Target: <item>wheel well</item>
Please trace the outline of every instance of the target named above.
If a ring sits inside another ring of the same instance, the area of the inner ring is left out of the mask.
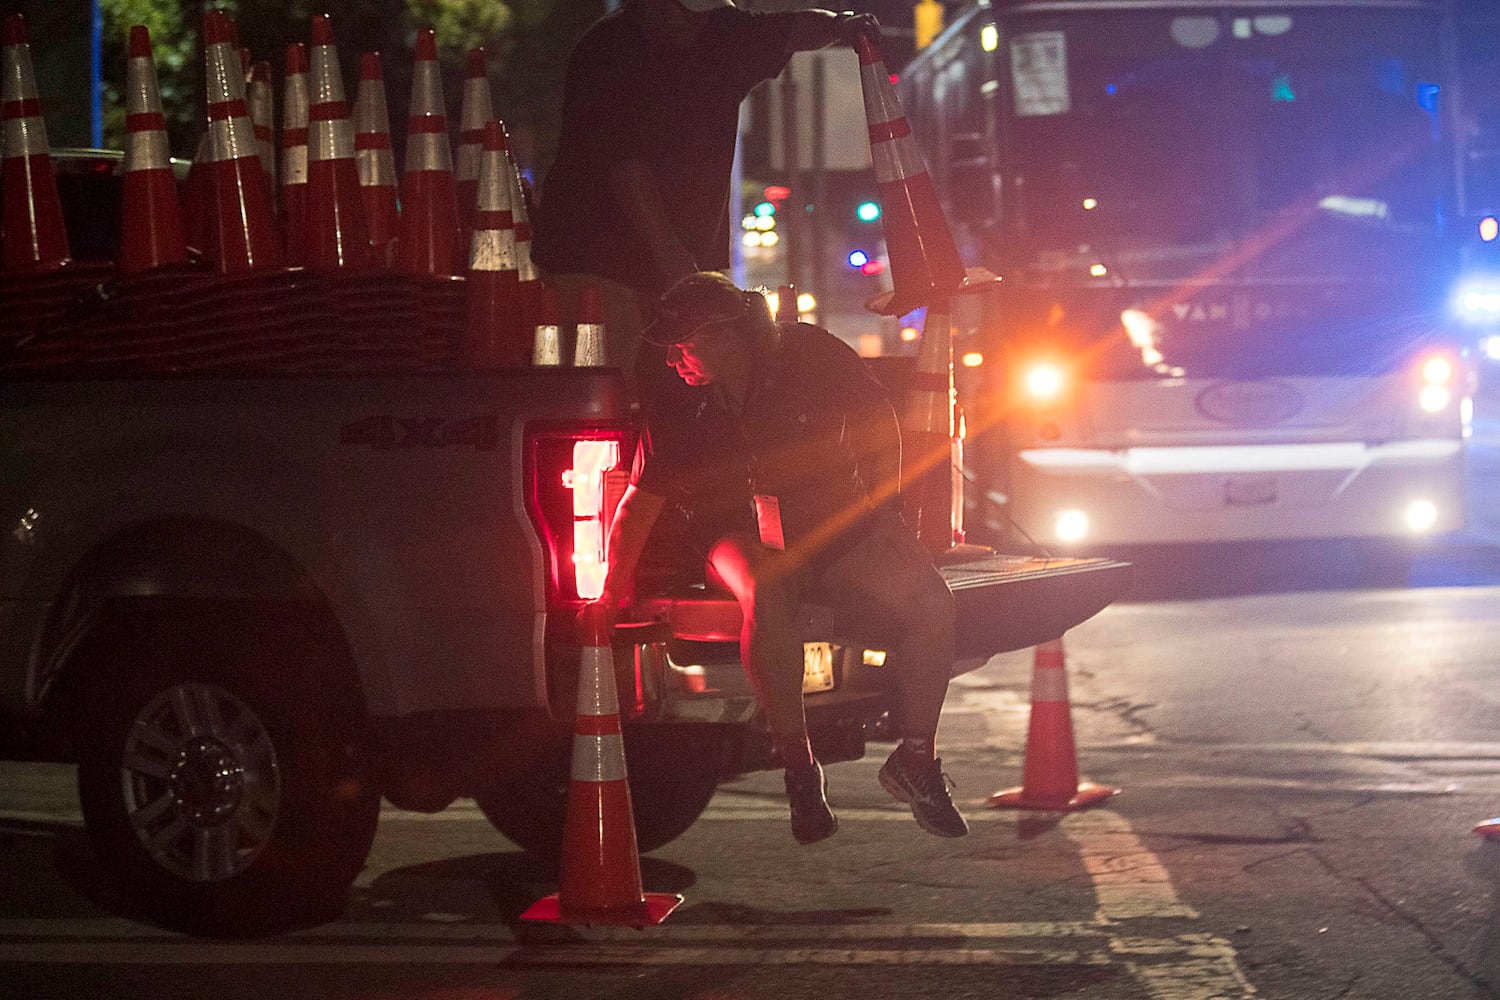
[[[346,638],[327,601],[298,562],[273,542],[240,526],[219,522],[179,520],[143,523],[104,539],[81,559],[59,594],[41,634],[37,650],[37,693],[45,712],[65,737],[80,714],[92,672],[109,669],[119,644],[170,617],[221,627],[228,625],[249,630],[278,629],[315,645],[331,691],[352,697],[363,710],[366,704]]]

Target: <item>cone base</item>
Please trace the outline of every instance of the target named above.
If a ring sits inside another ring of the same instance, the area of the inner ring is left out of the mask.
[[[1121,789],[1099,785],[1089,782],[1081,782],[1072,796],[1068,798],[1028,795],[1023,787],[1002,790],[991,795],[989,801],[991,808],[1000,809],[1021,809],[1041,811],[1077,811],[1095,806],[1120,793]]]
[[[1489,840],[1500,840],[1500,817],[1496,817],[1485,821],[1475,826],[1472,832]]]
[[[663,922],[684,900],[683,895],[667,893],[645,893],[638,904],[627,903],[616,907],[583,909],[575,907],[564,907],[559,894],[552,894],[536,902],[520,915],[525,921],[581,925],[603,925],[637,927],[653,926]]]
[[[879,315],[899,317],[923,307],[942,302],[950,296],[978,293],[992,290],[1002,281],[1001,277],[981,266],[966,268],[965,276],[961,284],[956,288],[946,291],[935,288],[927,288],[914,293],[909,291],[899,297],[896,289],[886,290],[868,299],[865,304],[866,310]]]

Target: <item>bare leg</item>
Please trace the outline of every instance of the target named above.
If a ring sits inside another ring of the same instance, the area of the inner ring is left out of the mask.
[[[708,563],[735,597],[741,609],[743,622],[740,640],[740,657],[756,693],[777,747],[787,767],[811,763],[802,696],[803,647],[794,623],[799,594],[797,578],[784,554],[764,546],[748,535],[732,535],[718,541],[708,553]]]

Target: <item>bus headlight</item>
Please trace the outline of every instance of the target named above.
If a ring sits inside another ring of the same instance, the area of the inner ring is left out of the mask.
[[[1426,385],[1421,390],[1418,398],[1419,404],[1424,411],[1430,413],[1437,413],[1447,408],[1451,401],[1451,392],[1443,385]]]
[[[1035,403],[1049,403],[1055,401],[1061,394],[1065,386],[1066,378],[1063,370],[1059,365],[1049,362],[1036,362],[1025,370],[1022,383],[1025,393]]]
[[[1075,543],[1083,540],[1089,532],[1089,519],[1082,510],[1064,510],[1057,515],[1055,525],[1055,532],[1059,542],[1070,543]]]
[[[1419,369],[1422,385],[1418,393],[1418,404],[1424,412],[1436,414],[1446,410],[1453,400],[1453,394],[1450,386],[1457,373],[1457,365],[1447,354],[1436,353],[1427,356],[1421,361]]]
[[[1420,499],[1410,502],[1407,506],[1405,513],[1405,521],[1408,528],[1412,533],[1421,534],[1430,531],[1436,524],[1438,517],[1438,511],[1435,505],[1430,500]]]

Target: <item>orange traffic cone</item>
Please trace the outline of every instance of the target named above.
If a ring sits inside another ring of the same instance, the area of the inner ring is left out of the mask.
[[[953,410],[955,396],[950,321],[945,300],[928,308],[915,370],[907,392],[902,422],[903,478],[902,500],[907,522],[914,527],[925,548],[937,555],[951,548],[956,541],[952,513]]]
[[[478,209],[474,217],[467,283],[468,307],[466,338],[460,354],[465,365],[480,368],[501,365],[525,365],[530,344],[521,324],[519,284],[516,268],[514,221],[511,210],[511,164],[507,154],[503,125],[491,120],[485,128],[477,194]]]
[[[331,22],[327,14],[315,15],[311,27],[307,196],[308,247],[305,262],[309,268],[362,268],[371,265],[372,255],[354,149],[354,139]]]
[[[3,146],[0,150],[0,172],[3,176],[3,214],[0,219],[3,247],[0,260],[6,270],[56,269],[68,263],[70,251],[50,155],[50,147],[38,97],[24,19],[20,13],[7,16],[3,30],[3,79],[0,83],[0,125],[3,129]]]
[[[556,366],[561,364],[560,308],[556,294],[550,286],[541,285],[538,318],[535,328],[532,364],[536,366]]]
[[[863,96],[894,291],[872,301],[869,307],[885,314],[901,316],[923,305],[935,305],[964,286],[965,272],[919,148],[899,102],[881,54],[874,40],[863,34],[855,41],[860,63]]]
[[[575,367],[598,367],[607,365],[605,329],[601,294],[597,286],[588,283],[581,290],[573,363]]]
[[[1093,806],[1119,793],[1120,789],[1088,783],[1079,783],[1068,693],[1063,643],[1060,637],[1035,646],[1031,710],[1021,787],[996,792],[989,799],[991,807],[1059,811],[1073,811]]]
[[[269,61],[260,60],[252,63],[247,88],[247,104],[257,144],[257,149],[268,191],[273,200],[276,193],[276,158],[274,140],[274,104],[272,90],[271,69]]]
[[[775,315],[776,322],[782,324],[796,324],[799,320],[799,313],[797,300],[798,294],[794,285],[789,283],[778,286],[777,297],[777,307]]]
[[[378,51],[362,54],[360,83],[354,106],[355,148],[369,237],[377,259],[389,266],[393,261],[395,244],[399,231],[399,214],[397,186],[381,60]]]
[[[476,208],[476,197],[479,180],[479,171],[486,124],[494,117],[489,79],[487,74],[485,49],[478,47],[467,52],[464,88],[462,96],[459,143],[455,156],[455,174],[456,190],[461,226],[465,233],[470,229]]]
[[[602,608],[590,605],[579,617],[584,641],[579,679],[572,770],[565,820],[560,891],[533,904],[522,915],[523,920],[576,924],[603,924],[640,927],[659,924],[684,900],[679,894],[643,892],[618,705],[609,626]]]
[[[294,265],[305,264],[308,244],[307,204],[309,109],[308,84],[308,55],[306,46],[301,42],[288,45],[285,51],[283,94],[283,111],[279,199],[288,263]]]
[[[400,259],[403,271],[416,274],[451,275],[457,273],[458,221],[449,137],[434,31],[424,28],[417,36],[402,192]]]
[[[208,166],[214,195],[210,211],[210,253],[221,273],[235,273],[281,265],[283,255],[275,229],[271,203],[266,189],[253,129],[246,104],[244,79],[229,17],[213,9],[204,15],[204,40],[206,48],[209,136]]]
[[[126,88],[126,116],[127,138],[123,169],[122,226],[118,268],[121,274],[131,274],[168,264],[184,263],[187,259],[185,235],[174,176],[171,169],[169,148],[148,28],[137,25],[130,28]]]

